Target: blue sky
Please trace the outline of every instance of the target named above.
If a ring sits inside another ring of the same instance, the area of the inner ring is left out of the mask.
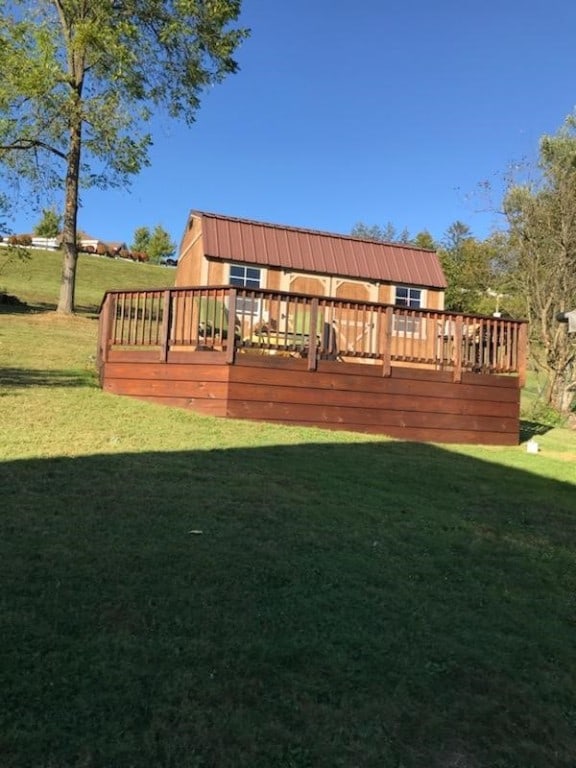
[[[82,229],[102,239],[131,241],[135,227],[161,224],[179,242],[189,210],[195,208],[230,215],[348,234],[356,222],[385,225],[389,221],[413,233],[426,228],[438,239],[456,218],[466,222],[481,237],[498,221],[498,215],[481,211],[489,202],[475,193],[479,182],[490,181],[496,189],[492,203],[497,204],[501,177],[511,162],[535,155],[540,135],[555,132],[576,103],[576,5],[569,0],[429,1],[341,0],[244,0],[242,22],[253,31],[236,55],[242,71],[207,93],[193,128],[157,119],[150,166],[134,179],[130,189],[86,193],[78,222]],[[15,231],[30,231],[39,214],[23,209],[11,223]]]

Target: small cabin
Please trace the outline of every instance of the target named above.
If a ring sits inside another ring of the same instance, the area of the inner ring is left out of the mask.
[[[109,391],[187,408],[211,415],[386,434],[404,439],[461,443],[517,444],[519,437],[520,390],[525,377],[526,323],[510,319],[444,311],[445,278],[436,252],[405,245],[374,242],[346,236],[193,211],[188,218],[180,248],[175,289],[107,292],[102,305],[98,355],[102,386]]]
[[[227,284],[250,289],[261,289],[398,305],[414,308],[444,309],[445,278],[436,252],[402,244],[370,241],[349,236],[230,217],[198,211],[191,211],[180,245],[176,286]]]

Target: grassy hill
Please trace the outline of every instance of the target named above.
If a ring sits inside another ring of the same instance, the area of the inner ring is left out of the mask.
[[[86,312],[93,312],[99,307],[104,291],[108,289],[170,287],[174,285],[175,269],[161,266],[135,263],[130,261],[85,254],[79,256],[77,279],[76,300],[78,310]],[[5,249],[0,249],[0,289],[4,290],[32,306],[47,309],[54,309],[58,299],[62,261],[62,253],[51,251],[29,250],[28,256],[19,258]]]
[[[105,394],[95,384],[96,322],[91,315],[62,319],[51,312],[11,312],[4,308],[0,324],[0,762],[6,768],[351,768],[572,768],[576,751],[576,523],[576,433],[556,428],[538,437],[541,453],[529,456],[524,448],[485,448],[420,445],[360,435],[221,420]],[[175,271],[85,257],[80,264],[78,297],[93,310],[106,286],[165,285]],[[58,291],[58,264],[34,255],[31,270],[3,272],[0,283],[31,303],[52,307]]]

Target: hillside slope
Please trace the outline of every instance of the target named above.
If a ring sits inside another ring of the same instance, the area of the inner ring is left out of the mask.
[[[175,269],[158,265],[140,264],[129,261],[85,254],[79,256],[76,292],[76,303],[78,311],[91,312],[97,311],[105,290],[127,288],[147,288],[170,287],[174,285]],[[0,290],[16,296],[22,301],[32,306],[47,309],[55,309],[59,292],[62,257],[61,252],[34,250],[20,257],[3,248],[0,252]]]

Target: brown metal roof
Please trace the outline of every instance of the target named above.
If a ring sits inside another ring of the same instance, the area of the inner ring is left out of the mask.
[[[218,214],[196,211],[191,215],[201,218],[205,256],[211,258],[253,264],[265,267],[277,267],[298,272],[310,272],[401,284],[440,288],[446,288],[446,281],[436,252],[400,244],[379,243],[348,236],[223,216]]]

